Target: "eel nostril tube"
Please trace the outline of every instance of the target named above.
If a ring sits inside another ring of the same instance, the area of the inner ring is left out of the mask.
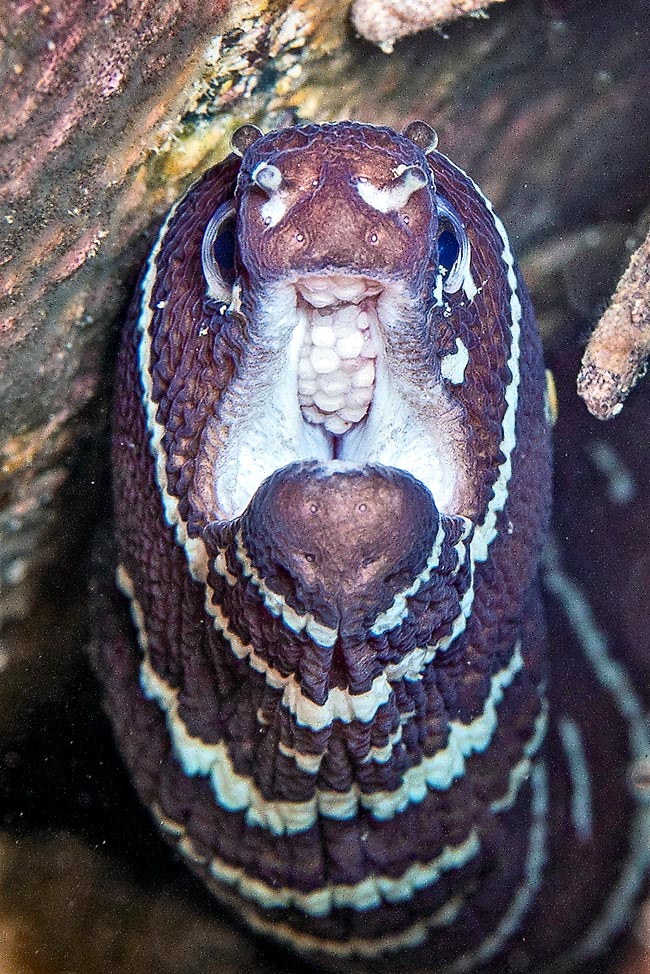
[[[282,174],[279,168],[271,164],[261,163],[253,172],[251,176],[252,181],[261,189],[270,196],[278,190],[282,183]]]

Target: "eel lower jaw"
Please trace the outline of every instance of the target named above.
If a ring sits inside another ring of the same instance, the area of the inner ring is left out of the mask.
[[[408,472],[427,487],[441,513],[469,514],[473,507],[462,409],[451,401],[443,382],[414,337],[414,324],[422,315],[400,285],[354,274],[306,275],[274,285],[255,311],[244,307],[252,337],[251,352],[240,376],[231,383],[228,428],[218,433],[224,445],[217,464],[216,497],[221,517],[229,520],[241,514],[263,481],[282,467],[314,459],[349,468],[377,464]]]

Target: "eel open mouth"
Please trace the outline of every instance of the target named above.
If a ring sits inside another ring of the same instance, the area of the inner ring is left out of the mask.
[[[453,207],[437,193],[431,171],[418,142],[397,145],[377,129],[367,145],[330,144],[327,132],[315,139],[313,153],[305,149],[306,132],[297,136],[301,145],[256,141],[244,150],[234,195],[217,207],[203,234],[201,258],[209,299],[220,308],[243,314],[246,325],[234,338],[236,364],[204,441],[213,477],[204,479],[203,509],[227,521],[241,515],[265,479],[286,466],[312,460],[362,468],[374,464],[407,472],[429,489],[440,512],[471,517],[476,507],[476,488],[469,448],[466,411],[449,386],[464,381],[464,369],[447,362],[444,372],[436,354],[432,309],[443,302],[443,291],[471,293],[470,248],[463,222]]]
[[[263,481],[282,467],[311,459],[333,464],[332,470],[378,464],[407,472],[429,488],[439,512],[471,516],[473,501],[463,409],[449,394],[422,335],[423,310],[399,283],[339,271],[325,274],[305,274],[278,282],[267,291],[263,304],[241,302],[248,321],[250,341],[239,375],[232,380],[222,399],[220,428],[214,438],[222,441],[214,465],[219,516],[229,520],[241,514]]]

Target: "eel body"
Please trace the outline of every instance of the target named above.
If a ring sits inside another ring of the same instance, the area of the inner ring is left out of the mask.
[[[416,122],[403,133],[351,122],[300,126],[264,135],[249,125],[235,135],[233,154],[207,173],[171,211],[151,255],[123,336],[115,398],[113,465],[121,602],[104,626],[98,662],[117,739],[137,790],[163,833],[218,897],[253,928],[328,968],[364,971],[569,970],[599,956],[630,919],[647,861],[648,811],[627,779],[649,752],[642,702],[553,544],[541,562],[548,531],[551,487],[551,422],[544,365],[534,315],[503,225],[475,183],[436,150],[432,129]],[[541,574],[554,604],[545,620]]]

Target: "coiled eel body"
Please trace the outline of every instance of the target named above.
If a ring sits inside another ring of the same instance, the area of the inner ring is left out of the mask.
[[[550,421],[544,367],[533,312],[501,221],[476,185],[438,151],[430,127],[415,122],[403,133],[352,122],[294,127],[264,136],[248,125],[233,138],[236,152],[206,174],[171,211],[149,260],[123,338],[115,399],[113,461],[120,586],[132,613],[106,617],[98,661],[117,738],[137,790],[166,836],[216,894],[254,929],[330,968],[427,972],[520,969],[568,970],[597,956],[629,919],[647,862],[648,812],[625,784],[626,770],[649,753],[647,727],[631,679],[609,648],[553,547],[544,570],[556,602],[547,639],[540,585],[540,559],[547,536],[551,483]],[[592,754],[598,754],[600,775],[590,774]]]

